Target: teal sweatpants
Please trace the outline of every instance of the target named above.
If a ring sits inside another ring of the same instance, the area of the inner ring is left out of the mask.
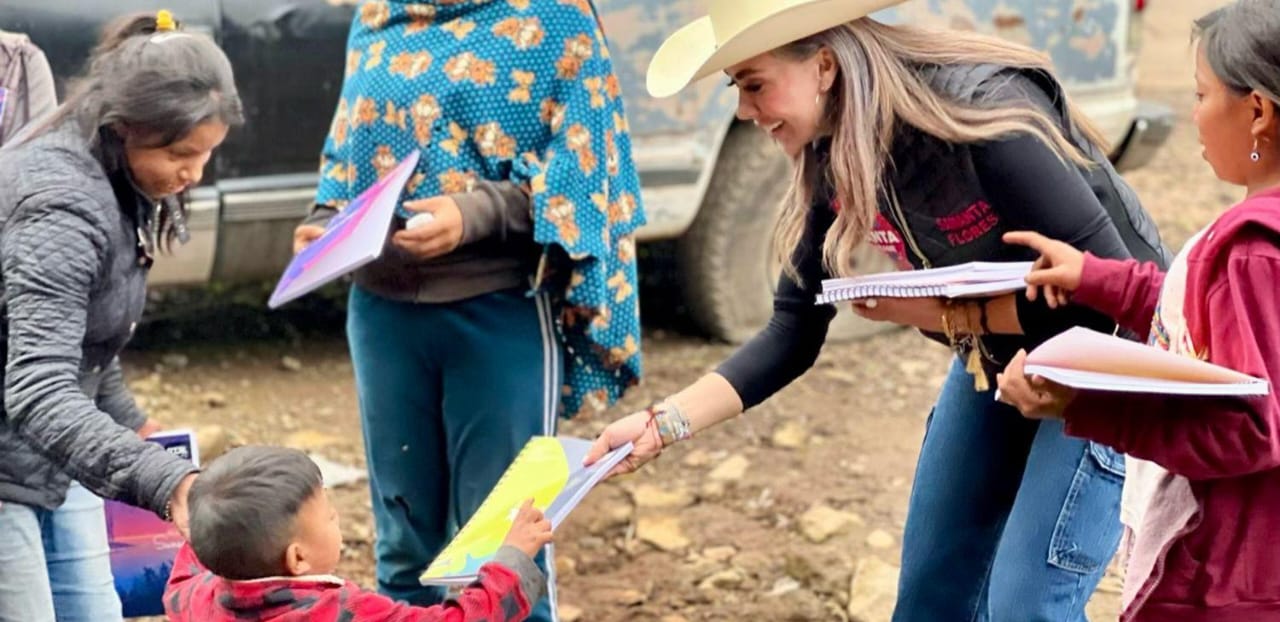
[[[417,578],[477,508],[522,447],[534,435],[555,435],[564,359],[546,298],[508,290],[449,304],[418,304],[392,301],[353,286],[348,311],[348,338],[355,371],[377,537],[375,549],[378,589],[387,596],[413,604],[430,605],[442,601],[444,590],[420,586]],[[544,622],[555,620],[556,598],[551,546],[536,559],[548,575],[549,597],[539,602],[529,620]]]

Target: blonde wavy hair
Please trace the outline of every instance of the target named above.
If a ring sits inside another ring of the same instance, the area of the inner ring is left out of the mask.
[[[881,196],[897,205],[892,189],[884,186],[884,174],[898,124],[906,124],[938,139],[957,144],[981,142],[1014,133],[1028,133],[1053,148],[1062,160],[1084,166],[1095,164],[1065,135],[1057,121],[1034,107],[980,107],[959,103],[934,90],[919,74],[920,65],[985,64],[1050,71],[1050,58],[1031,49],[990,36],[960,31],[942,31],[906,25],[886,25],[865,17],[775,49],[772,53],[785,60],[799,61],[811,58],[825,48],[831,51],[838,66],[836,79],[826,98],[821,125],[831,133],[829,165],[825,166],[812,144],[794,158],[794,176],[775,229],[773,243],[776,259],[791,278],[799,278],[792,256],[802,236],[815,189],[825,176],[842,207],[823,244],[823,263],[829,275],[850,276],[854,267],[853,254],[870,233]],[[1106,141],[1069,102],[1070,121],[1094,144],[1102,148]]]

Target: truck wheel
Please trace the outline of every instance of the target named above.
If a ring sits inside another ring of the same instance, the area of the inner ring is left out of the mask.
[[[735,126],[726,137],[707,192],[692,226],[680,239],[677,246],[678,278],[684,300],[695,323],[712,338],[741,344],[766,325],[772,314],[772,297],[780,270],[770,252],[771,236],[778,209],[791,179],[790,165],[785,155],[759,130],[746,126]],[[868,322],[845,308],[831,324],[828,340],[846,340],[884,332],[892,325]],[[891,261],[864,245],[856,257],[869,273],[892,269]]]

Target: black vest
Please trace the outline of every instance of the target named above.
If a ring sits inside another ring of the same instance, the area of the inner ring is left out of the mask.
[[[909,126],[898,127],[892,151],[892,163],[886,168],[886,186],[894,191],[900,209],[896,210],[888,199],[881,202],[879,212],[884,221],[912,236],[923,258],[906,243],[904,258],[915,268],[947,266],[973,261],[1015,261],[1035,258],[1030,250],[1004,245],[1000,238],[1007,230],[992,213],[976,173],[969,145],[947,143]],[[992,92],[1016,78],[1029,79],[1046,94],[1053,107],[1052,116],[1057,119],[1066,136],[1096,164],[1078,169],[1111,218],[1131,256],[1142,261],[1153,261],[1165,268],[1173,257],[1162,244],[1155,224],[1141,206],[1135,193],[1115,170],[1106,155],[1094,145],[1070,122],[1061,88],[1052,77],[1041,71],[1011,69],[995,65],[957,65],[923,67],[921,76],[938,91],[955,100],[979,106],[1001,105],[1000,95]]]

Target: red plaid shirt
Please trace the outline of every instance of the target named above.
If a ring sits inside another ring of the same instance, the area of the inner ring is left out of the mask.
[[[329,576],[299,577],[276,577],[252,581],[231,581],[217,577],[200,563],[189,545],[185,545],[177,555],[164,598],[167,617],[171,622],[302,622],[306,621],[361,622],[517,622],[529,616],[530,605],[514,572],[502,565],[491,563],[481,568],[479,581],[464,590],[458,598],[433,607],[416,607],[396,602],[384,596],[364,590],[352,582]]]

